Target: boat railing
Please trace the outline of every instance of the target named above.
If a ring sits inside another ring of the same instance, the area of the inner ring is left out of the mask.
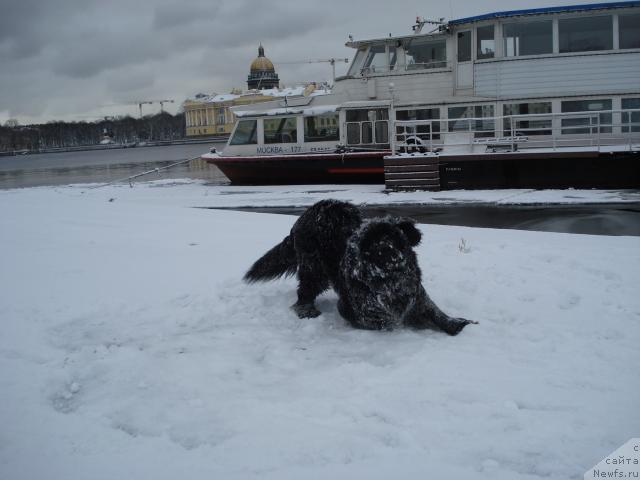
[[[397,120],[392,123],[391,148],[393,154],[417,152],[437,152],[443,150],[451,152],[516,151],[520,149],[582,147],[598,148],[610,146],[626,146],[630,149],[640,145],[640,109],[624,109],[620,110],[604,110],[585,112],[573,112],[511,115],[490,117],[471,117],[451,119],[407,120]]]
[[[395,74],[407,71],[414,72],[424,70],[445,69],[450,67],[449,63],[443,59],[442,61],[416,62],[404,64],[384,65],[372,65],[361,68],[360,75],[364,77],[367,77],[378,74]]]

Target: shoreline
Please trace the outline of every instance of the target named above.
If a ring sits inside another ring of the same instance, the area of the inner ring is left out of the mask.
[[[116,150],[132,148],[139,148],[180,145],[219,143],[228,139],[224,136],[218,136],[216,137],[211,137],[195,139],[181,139],[162,141],[144,142],[140,142],[125,144],[103,144],[47,148],[33,151],[27,150],[1,151],[0,157],[5,157],[26,156],[42,154],[61,153],[90,151],[109,150]]]
[[[578,234],[618,236],[640,236],[640,203],[542,204],[514,205],[482,203],[474,204],[463,204],[429,205],[420,204],[386,205],[361,205],[364,215],[370,217],[390,215],[411,217],[421,224],[520,230]],[[255,207],[251,208],[209,207],[211,209],[290,215],[300,215],[306,207]]]

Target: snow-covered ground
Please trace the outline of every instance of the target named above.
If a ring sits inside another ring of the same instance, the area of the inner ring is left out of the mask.
[[[305,205],[327,197],[382,203],[401,200],[369,189],[280,187],[247,189],[187,183],[158,182],[134,187],[42,188],[0,191],[0,479],[247,479],[408,478],[491,479],[576,478],[640,431],[638,366],[640,362],[640,239],[422,225],[424,241],[417,249],[427,291],[447,313],[481,321],[455,337],[429,331],[366,332],[350,329],[337,313],[334,293],[319,298],[320,318],[300,321],[288,307],[295,301],[295,279],[247,286],[240,279],[250,264],[287,234],[295,217],[190,208],[194,206],[229,206],[238,199],[255,204]],[[504,201],[508,192],[485,194],[481,201]],[[589,192],[564,192],[556,195],[589,196]]]
[[[564,205],[620,203],[640,203],[640,190],[540,190],[522,189],[500,190],[466,190],[433,192],[423,191],[385,193],[383,185],[301,185],[279,186],[226,186],[216,185],[208,186],[202,181],[168,179],[138,184],[134,184],[136,188],[172,186],[181,185],[180,189],[173,189],[169,195],[164,189],[153,193],[147,192],[145,199],[152,202],[173,204],[177,201],[190,206],[233,208],[244,207],[300,207],[309,206],[324,198],[330,198],[372,205],[392,205],[413,204],[436,205],[465,204],[488,205],[542,205],[547,204]],[[131,195],[137,196],[135,190],[127,194],[125,186],[117,189],[118,194],[127,198]],[[94,185],[86,187],[76,186],[84,191],[100,190],[104,187]]]

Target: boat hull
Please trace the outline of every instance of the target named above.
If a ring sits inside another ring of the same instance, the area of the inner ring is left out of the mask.
[[[627,151],[625,152],[574,152],[487,154],[475,156],[444,157],[440,161],[440,184],[442,190],[461,189],[522,188],[640,188],[640,152]]]
[[[445,190],[462,189],[541,188],[640,188],[640,151],[583,151],[487,153],[475,155],[439,155],[439,189]],[[202,159],[217,166],[233,184],[255,185],[276,184],[385,184],[385,158],[390,152],[377,151],[373,152],[351,152],[343,154],[322,154],[246,157],[226,157],[218,155],[204,155]],[[403,158],[406,164],[420,164],[420,156]]]
[[[202,159],[218,167],[227,178],[234,184],[254,185],[273,184],[311,184],[326,183],[330,184],[343,183],[359,184],[363,183],[384,184],[384,172],[383,157],[391,152],[385,151],[375,151],[373,152],[350,152],[344,153],[268,156],[227,157],[215,154],[203,155]]]

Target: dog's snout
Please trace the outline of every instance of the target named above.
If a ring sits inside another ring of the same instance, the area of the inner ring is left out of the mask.
[[[387,243],[383,243],[377,248],[375,252],[375,256],[377,263],[382,264],[394,264],[399,262],[402,257],[402,253],[396,248],[392,245]]]

